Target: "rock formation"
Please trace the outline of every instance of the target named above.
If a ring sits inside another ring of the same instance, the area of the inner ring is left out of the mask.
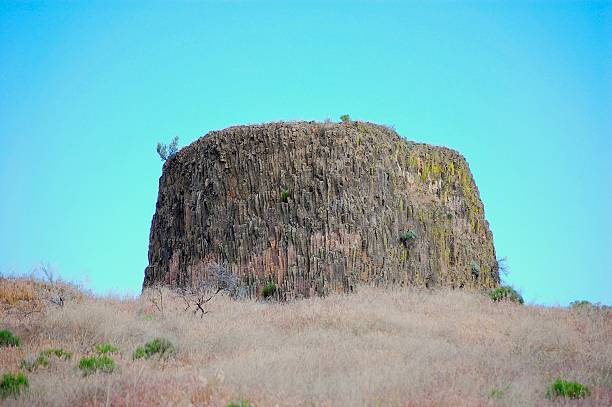
[[[179,151],[165,162],[159,184],[159,194],[150,234],[149,265],[145,271],[144,287],[158,281],[173,286],[188,286],[207,276],[209,264],[220,264],[239,279],[251,297],[260,296],[263,285],[272,281],[278,286],[276,296],[283,299],[304,297],[336,291],[351,291],[358,283],[490,288],[499,284],[499,276],[493,240],[478,192],[465,159],[455,150],[407,141],[387,127],[363,122],[329,123],[303,122],[239,126],[212,132]]]

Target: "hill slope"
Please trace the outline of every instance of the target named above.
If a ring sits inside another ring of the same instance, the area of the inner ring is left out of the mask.
[[[231,400],[247,399],[253,406],[357,405],[412,406],[532,406],[562,405],[603,406],[612,405],[612,321],[609,309],[521,306],[511,303],[494,303],[485,295],[457,290],[379,289],[357,286],[357,293],[281,303],[249,300],[237,301],[219,295],[207,303],[204,317],[184,310],[185,305],[179,293],[163,289],[162,313],[149,299],[160,299],[158,291],[147,291],[138,299],[95,298],[85,295],[69,301],[61,308],[52,305],[27,316],[8,306],[4,299],[17,297],[5,295],[0,281],[1,329],[10,329],[23,340],[20,347],[0,349],[0,372],[18,372],[21,359],[35,356],[46,349],[60,347],[75,354],[71,360],[50,359],[50,365],[27,374],[31,390],[17,399],[5,399],[9,405],[139,406],[192,405],[224,406]],[[85,377],[76,367],[81,357],[95,354],[95,345],[105,342],[119,347],[119,353],[111,355],[118,366],[113,373],[97,373]],[[592,395],[583,401],[551,402],[546,397],[546,388],[558,377],[578,381],[591,387]],[[156,337],[166,338],[176,346],[176,353],[167,359],[132,359],[133,350]],[[24,294],[25,302],[35,297]]]

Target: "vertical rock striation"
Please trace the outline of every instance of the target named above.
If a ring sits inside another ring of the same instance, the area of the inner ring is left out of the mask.
[[[498,285],[499,277],[493,240],[478,192],[465,159],[455,150],[407,141],[386,127],[363,122],[333,123],[297,122],[233,127],[212,132],[179,151],[165,163],[159,185],[159,194],[150,234],[149,265],[145,271],[144,287],[157,281],[173,286],[187,286],[206,275],[210,263],[222,264],[242,281],[250,296],[259,296],[264,285],[271,280],[277,284],[279,298],[291,298],[324,294],[330,291],[350,291],[359,283],[488,288]]]

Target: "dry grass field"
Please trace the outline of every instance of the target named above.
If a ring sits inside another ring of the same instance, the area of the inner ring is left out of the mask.
[[[24,372],[30,387],[16,397],[7,396],[0,403],[21,406],[132,406],[201,405],[224,406],[244,400],[251,406],[604,406],[612,406],[612,314],[609,309],[548,307],[491,301],[487,295],[462,291],[360,288],[357,293],[285,303],[231,299],[220,295],[205,304],[208,313],[201,316],[185,310],[180,296],[164,289],[161,308],[149,301],[160,293],[133,298],[97,297],[80,293],[67,285],[64,305],[47,302],[45,284],[28,280],[0,279],[1,330],[10,330],[22,340],[20,346],[0,347],[0,374]],[[78,367],[80,358],[96,354],[96,345],[109,342],[120,350],[109,354],[116,364],[114,371],[85,375]],[[577,381],[590,387],[591,395],[581,400],[546,398],[547,387],[558,377]],[[132,358],[136,348],[155,338],[164,338],[173,343],[176,351],[167,357]],[[28,371],[20,364],[51,348],[61,348],[73,354],[70,359],[48,356],[49,365]]]

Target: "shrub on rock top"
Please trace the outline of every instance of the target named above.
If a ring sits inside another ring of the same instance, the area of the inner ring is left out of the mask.
[[[157,143],[156,150],[162,161],[166,161],[167,160],[178,151],[178,137],[174,137],[170,143],[166,145],[160,142]]]

